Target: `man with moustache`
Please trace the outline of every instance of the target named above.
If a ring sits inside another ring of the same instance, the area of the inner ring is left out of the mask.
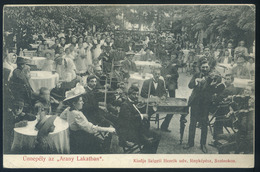
[[[139,89],[139,88],[135,86],[131,86],[128,91],[128,96],[126,100],[121,104],[118,120],[118,129],[117,131],[119,135],[120,142],[122,146],[125,146],[127,141],[133,142],[140,145],[144,145],[143,150],[142,148],[142,153],[150,153],[155,154],[157,151],[161,136],[155,133],[150,130],[147,124],[148,116],[147,114],[142,114],[135,105],[138,103]]]
[[[189,131],[188,144],[183,147],[184,149],[188,149],[194,146],[194,142],[197,122],[199,122],[201,126],[201,133],[200,146],[201,150],[205,153],[207,153],[206,142],[207,138],[208,122],[208,118],[212,97],[212,96],[215,92],[216,86],[217,83],[213,80],[211,75],[209,74],[210,70],[210,66],[208,61],[204,60],[199,63],[199,67],[200,71],[193,76],[188,85],[189,88],[193,90],[189,99],[188,104],[191,108],[190,121]]]

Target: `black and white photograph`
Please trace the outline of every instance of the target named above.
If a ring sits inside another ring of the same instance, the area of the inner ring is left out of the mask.
[[[123,157],[136,156],[136,160],[131,160],[133,164],[143,162],[149,167],[149,163],[167,163],[163,156],[195,154],[196,155],[254,155],[255,145],[255,46],[256,10],[253,4],[221,4],[217,5],[195,4],[173,4],[169,5],[149,4],[128,5],[124,4],[90,5],[60,5],[4,5],[3,10],[3,111],[3,155],[24,155],[21,160],[25,163],[37,155],[59,155],[56,161],[63,161],[65,156],[74,155],[109,155],[114,156],[119,154]],[[161,155],[159,160],[142,159],[137,156],[146,154]],[[200,163],[187,157],[187,163]],[[221,163],[231,163],[226,160],[220,159]]]

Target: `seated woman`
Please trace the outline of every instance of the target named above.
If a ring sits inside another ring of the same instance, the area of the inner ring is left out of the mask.
[[[42,71],[55,71],[55,63],[53,59],[52,54],[50,51],[47,51],[45,54],[46,60],[44,62],[42,69]]]
[[[12,72],[15,71],[13,70],[17,68],[16,61],[17,55],[13,53],[10,53],[8,54],[4,57],[3,68],[9,69],[10,71],[10,73],[8,79],[9,81],[12,75]]]
[[[61,80],[68,82],[69,82],[76,78],[76,67],[74,61],[66,55],[64,55],[60,54],[55,60],[56,64],[56,70],[60,77],[60,81]],[[67,53],[69,52],[69,49],[66,49]]]
[[[85,91],[84,87],[77,85],[77,86],[69,91],[66,92],[66,98],[64,101],[69,107],[62,112],[60,116],[62,118],[67,120],[69,124],[70,132],[70,137],[71,153],[73,154],[98,153],[107,153],[106,151],[109,147],[111,145],[104,145],[101,139],[93,135],[98,132],[105,132],[114,133],[116,129],[109,127],[101,127],[94,125],[88,121],[88,120],[81,111],[83,104],[82,95]],[[106,143],[105,140],[104,143]]]

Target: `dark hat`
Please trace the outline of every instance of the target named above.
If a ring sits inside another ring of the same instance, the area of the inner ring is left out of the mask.
[[[13,104],[15,106],[23,107],[24,105],[24,101],[20,99],[16,100],[15,100]]]
[[[27,64],[28,63],[26,59],[22,57],[18,56],[20,57],[17,57],[16,63],[19,64]]]

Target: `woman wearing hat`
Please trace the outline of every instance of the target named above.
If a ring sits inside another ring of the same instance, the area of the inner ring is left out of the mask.
[[[104,148],[102,144],[102,140],[95,136],[94,135],[95,133],[100,132],[105,132],[114,133],[116,129],[109,127],[102,127],[94,125],[88,121],[88,120],[81,111],[82,108],[84,103],[82,99],[82,95],[86,92],[85,91],[84,87],[78,84],[76,87],[71,90],[66,92],[66,97],[64,101],[69,107],[63,111],[60,117],[67,120],[69,124],[70,130],[70,137],[71,153],[104,153]]]

